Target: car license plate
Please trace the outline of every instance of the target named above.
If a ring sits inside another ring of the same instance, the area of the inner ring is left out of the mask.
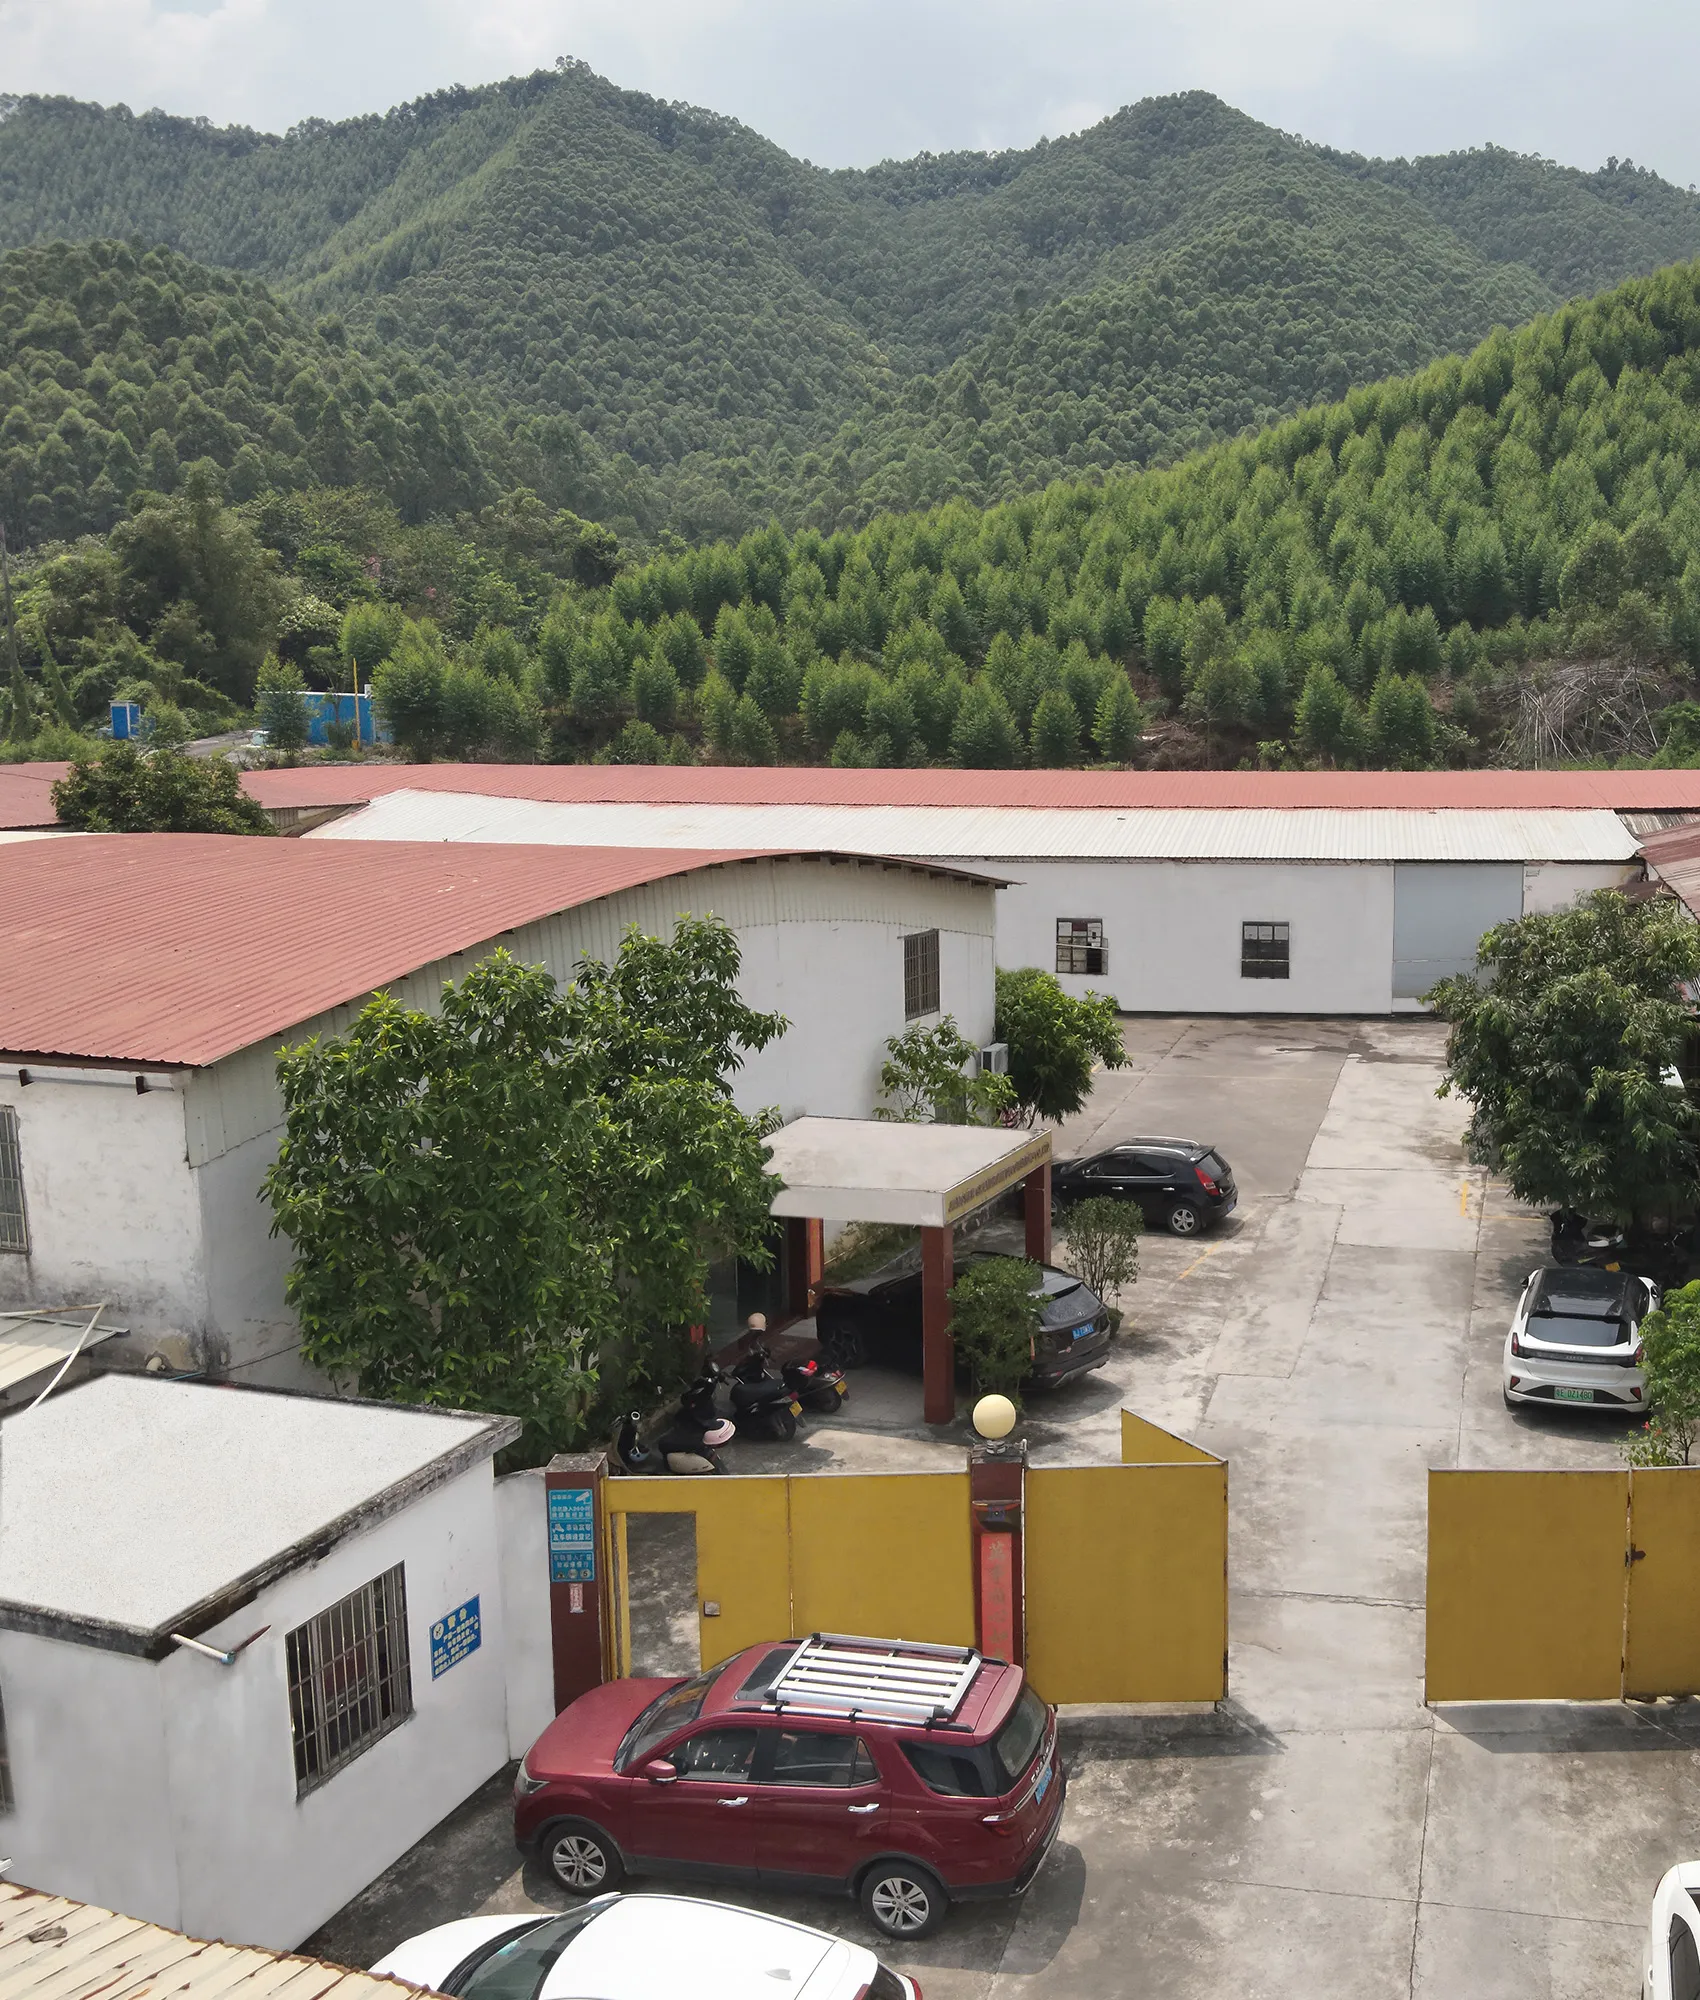
[[[846,1383],[841,1380],[836,1382],[832,1385],[837,1395],[841,1398],[847,1396],[848,1391],[848,1387]]]
[[[800,1416],[802,1413],[802,1407],[799,1401],[794,1398],[790,1400],[788,1407],[793,1416]]]
[[[1086,1323],[1073,1329],[1071,1338],[1074,1342],[1091,1335],[1096,1329],[1092,1323]]]
[[[1554,1400],[1591,1404],[1595,1401],[1595,1391],[1591,1388],[1573,1387],[1559,1385],[1554,1388]]]
[[[1035,1788],[1033,1799],[1036,1805],[1042,1802],[1047,1792],[1052,1779],[1054,1764],[1048,1763]]]

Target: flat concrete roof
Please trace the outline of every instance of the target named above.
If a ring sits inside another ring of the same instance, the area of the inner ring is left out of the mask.
[[[768,1140],[770,1169],[786,1184],[771,1206],[774,1216],[814,1217],[829,1221],[868,1221],[934,1228],[959,1221],[1051,1160],[1050,1134],[982,1127],[805,1117],[784,1126]]]
[[[515,1419],[404,1408],[115,1372],[94,1377],[5,1422],[0,1433],[0,1625],[156,1658],[170,1650],[170,1632],[196,1633],[227,1615],[272,1581],[485,1459],[519,1434]]]

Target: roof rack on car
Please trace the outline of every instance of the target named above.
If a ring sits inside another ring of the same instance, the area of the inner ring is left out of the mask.
[[[983,1660],[975,1648],[832,1634],[816,1633],[803,1640],[762,1695],[761,1706],[777,1710],[844,1718],[932,1724],[949,1720],[970,1688]]]

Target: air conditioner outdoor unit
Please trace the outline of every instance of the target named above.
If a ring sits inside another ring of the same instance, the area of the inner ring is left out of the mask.
[[[1008,1075],[1008,1043],[998,1042],[983,1047],[978,1051],[979,1070],[982,1075]]]

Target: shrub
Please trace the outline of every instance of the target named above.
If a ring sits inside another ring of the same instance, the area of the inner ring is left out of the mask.
[[[1069,1268],[1108,1305],[1117,1291],[1137,1281],[1139,1240],[1144,1224],[1138,1206],[1107,1195],[1081,1201],[1068,1211],[1063,1227]]]
[[[1039,1272],[1037,1265],[1015,1258],[991,1257],[973,1262],[949,1293],[952,1309],[951,1332],[959,1355],[967,1365],[975,1394],[1002,1393],[1019,1403],[1019,1386],[1032,1367],[1040,1325]]]

